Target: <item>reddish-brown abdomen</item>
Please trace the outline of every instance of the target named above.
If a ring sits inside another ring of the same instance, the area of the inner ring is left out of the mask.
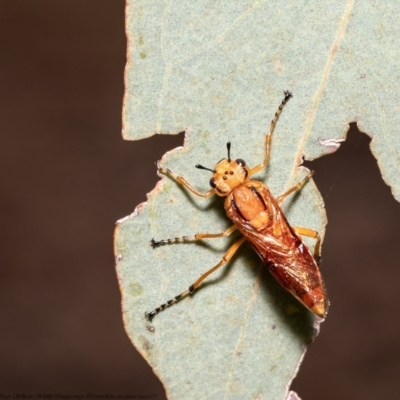
[[[325,317],[328,309],[328,302],[322,278],[317,264],[309,250],[289,224],[275,199],[274,199],[265,185],[257,181],[247,181],[233,190],[227,197],[225,207],[228,217],[233,221],[239,231],[243,234],[263,260],[276,280],[287,290],[308,308],[318,316]]]

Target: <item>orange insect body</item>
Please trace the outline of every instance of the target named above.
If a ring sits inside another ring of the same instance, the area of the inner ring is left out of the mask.
[[[291,96],[291,92],[285,92],[285,97],[271,122],[270,132],[266,137],[266,154],[264,162],[252,168],[248,167],[242,159],[231,160],[230,153],[231,143],[227,144],[228,158],[221,160],[212,170],[197,164],[196,167],[214,172],[210,182],[212,189],[205,193],[200,193],[189,184],[185,179],[159,167],[159,171],[173,178],[193,193],[202,197],[208,197],[215,194],[225,198],[225,209],[228,216],[235,224],[224,232],[216,234],[199,233],[194,236],[169,239],[158,241],[152,240],[152,247],[175,242],[228,236],[237,229],[243,236],[230,247],[218,264],[202,275],[185,291],[160,306],[151,312],[145,314],[147,319],[151,320],[154,316],[167,307],[197,289],[206,277],[230,260],[242,243],[246,240],[252,245],[277,281],[311,311],[322,318],[326,316],[329,304],[321,275],[317,263],[320,257],[320,239],[318,233],[310,229],[290,226],[280,207],[280,205],[287,196],[302,187],[310,179],[311,174],[296,185],[277,198],[273,197],[266,186],[262,182],[249,179],[252,175],[266,167],[269,160],[271,136],[275,125],[283,106]],[[317,240],[313,256],[298,234],[312,237]]]
[[[269,270],[278,282],[309,309],[320,317],[325,317],[328,306],[323,281],[317,263],[308,249],[294,231],[287,221],[277,202],[263,183],[251,180],[243,183],[232,190],[225,201],[225,209],[229,218],[233,221],[237,228],[253,247],[267,266]]]

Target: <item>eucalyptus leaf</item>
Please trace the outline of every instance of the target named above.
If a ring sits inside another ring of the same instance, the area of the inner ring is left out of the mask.
[[[271,159],[268,169],[254,177],[265,182],[276,197],[297,182],[308,172],[300,166],[303,158],[310,160],[336,151],[346,134],[350,121],[357,121],[359,128],[373,138],[371,148],[395,197],[400,200],[400,139],[397,133],[400,62],[398,40],[400,36],[399,7],[395,2],[315,1],[228,1],[208,0],[171,2],[127,0],[128,57],[124,109],[124,138],[135,140],[158,134],[186,132],[184,147],[168,152],[160,164],[185,178],[202,193],[209,189],[209,173],[193,168],[198,163],[211,168],[226,155],[226,141],[232,141],[232,158],[243,158],[250,167],[260,163],[265,155],[264,135],[286,89],[294,92],[278,122],[272,141]],[[133,214],[118,222],[115,235],[117,270],[122,294],[124,320],[129,337],[163,382],[169,399],[283,399],[296,394],[287,392],[306,348],[318,327],[315,317],[276,283],[248,244],[243,245],[230,263],[211,276],[197,292],[163,311],[150,324],[143,315],[183,291],[203,273],[217,263],[232,242],[232,238],[204,240],[198,243],[173,244],[151,249],[150,240],[171,238],[203,232],[220,233],[231,224],[223,210],[223,200],[219,198],[202,199],[193,195],[169,178],[163,177],[144,204],[139,205]],[[299,193],[286,201],[283,208],[291,224],[317,230],[323,236],[326,223],[323,200],[311,180]],[[305,240],[311,248],[314,241]]]

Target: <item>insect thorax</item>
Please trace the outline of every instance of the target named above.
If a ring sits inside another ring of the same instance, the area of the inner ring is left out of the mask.
[[[262,182],[250,180],[243,183],[231,191],[225,202],[225,207],[228,217],[237,225],[243,223],[249,225],[254,229],[258,231],[266,229],[272,224],[273,205],[271,202],[271,196],[266,186]]]

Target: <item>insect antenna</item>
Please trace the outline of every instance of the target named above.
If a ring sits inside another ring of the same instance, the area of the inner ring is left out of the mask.
[[[196,166],[196,168],[210,171],[214,173],[216,173],[216,171],[212,169],[205,167],[199,164],[196,164],[195,168]]]
[[[227,143],[228,158],[228,162],[231,162],[230,151],[231,147],[231,143],[229,140]]]

